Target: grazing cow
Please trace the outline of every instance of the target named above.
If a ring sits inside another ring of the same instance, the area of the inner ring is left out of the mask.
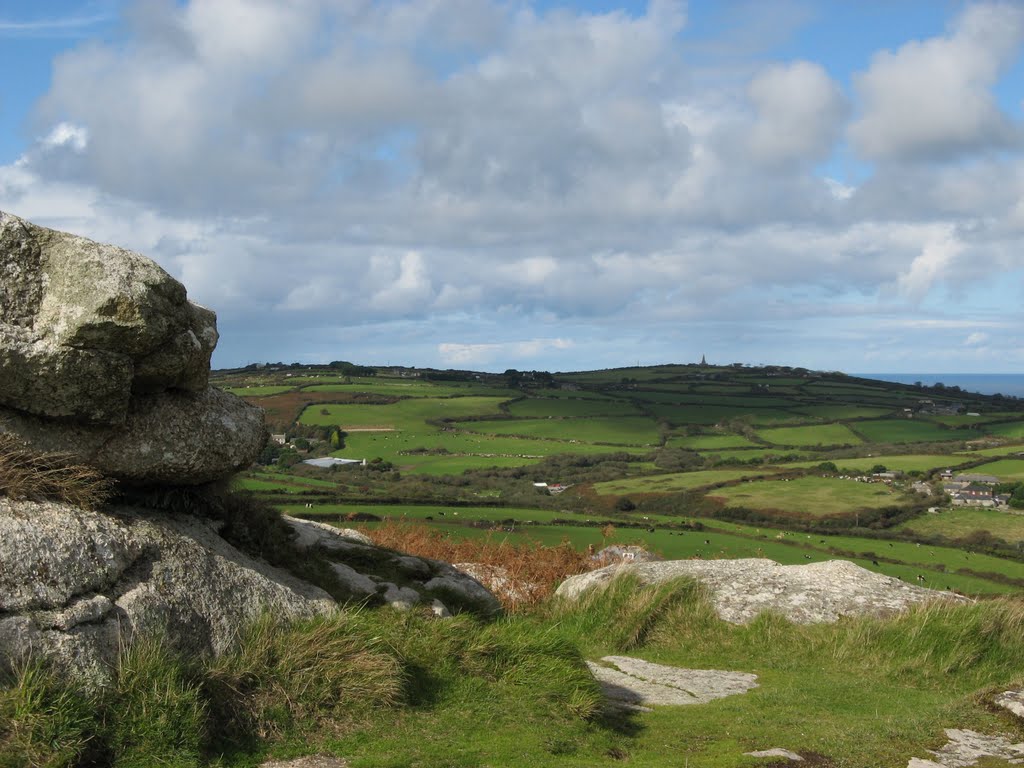
[[[879,562],[876,560],[871,560],[872,564],[876,566],[879,566]]]

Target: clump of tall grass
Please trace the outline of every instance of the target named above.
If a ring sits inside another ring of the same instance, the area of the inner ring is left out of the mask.
[[[511,543],[506,539],[496,540],[489,537],[470,540],[454,539],[429,526],[403,522],[389,521],[368,532],[377,545],[423,557],[453,563],[472,563],[487,566],[479,572],[479,580],[494,592],[507,611],[515,612],[541,603],[549,598],[558,584],[570,576],[600,567],[566,541],[553,547],[534,542]]]
[[[844,622],[842,630],[809,638],[817,650],[840,662],[869,662],[895,676],[913,677],[919,681],[942,685],[953,677],[978,685],[1002,677],[1013,670],[1024,677],[1024,601],[1019,597],[1003,597],[967,605],[938,601],[918,606],[890,619],[862,618]]]
[[[75,463],[69,455],[57,453],[42,453],[31,450],[12,434],[0,432],[0,494],[15,500],[48,501],[57,501],[88,509],[96,508],[109,498],[113,489],[113,482],[95,469]]]
[[[587,591],[574,600],[554,600],[544,611],[546,617],[581,642],[620,652],[632,651],[663,639],[679,638],[679,627],[685,627],[687,633],[715,635],[722,625],[710,604],[707,591],[693,580],[683,578],[653,586],[644,586],[631,573],[613,577],[604,585]]]
[[[274,617],[264,616],[244,631],[235,650],[209,662],[204,677],[204,688],[214,710],[213,715],[225,731],[236,736],[274,737],[301,724],[330,722],[336,725],[359,718],[356,712],[367,707],[389,709],[403,702],[403,671],[401,662],[378,636],[368,635],[353,618],[354,613],[340,612],[328,617],[318,617],[288,625]]]
[[[106,714],[99,736],[117,768],[141,768],[158,765],[170,768],[188,768],[199,764],[208,738],[207,704],[195,670],[168,647],[160,637],[142,637],[124,646],[121,651],[116,680],[111,690],[100,692],[101,706]]]
[[[88,695],[83,691],[62,681],[42,664],[35,662],[24,664],[0,677],[0,768],[23,768],[27,766],[55,766],[75,764],[88,751],[92,737],[99,724]]]

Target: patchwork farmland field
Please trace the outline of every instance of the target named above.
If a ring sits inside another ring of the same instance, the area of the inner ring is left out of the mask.
[[[765,442],[780,446],[850,445],[862,442],[860,438],[855,434],[844,424],[826,424],[809,426],[758,430],[757,435]]]
[[[660,435],[656,423],[651,419],[644,417],[592,417],[588,418],[547,419],[515,419],[496,421],[484,420],[458,423],[458,428],[469,432],[498,435],[510,435],[582,443],[604,443],[625,446],[651,446],[659,443]]]
[[[835,478],[807,477],[754,481],[715,490],[709,493],[709,497],[723,501],[727,506],[740,506],[762,510],[782,510],[819,516],[853,512],[859,509],[884,507],[906,501],[906,494],[881,483],[870,484]]]
[[[595,492],[601,495],[614,495],[644,493],[663,493],[683,491],[735,480],[769,474],[779,470],[768,468],[752,468],[748,469],[730,469],[695,471],[691,472],[653,475],[644,477],[598,483],[594,487]]]
[[[986,415],[893,417],[930,399],[949,409],[956,395],[825,374],[777,375],[718,367],[661,366],[564,375],[440,373],[343,377],[320,370],[294,371],[287,377],[247,373],[217,382],[268,409],[279,432],[308,434],[314,452],[370,462],[331,470],[270,466],[238,478],[236,484],[296,514],[338,518],[364,511],[383,517],[420,521],[456,536],[531,537],[555,544],[563,538],[580,547],[630,539],[673,557],[767,556],[789,563],[843,556],[887,574],[980,594],[1011,591],[1024,586],[1024,565],[1012,559],[1021,518],[1001,511],[944,508],[939,515],[918,514],[923,497],[909,491],[914,478],[897,479],[895,486],[859,483],[821,472],[825,460],[847,474],[867,473],[879,467],[920,475],[988,460],[973,470],[1011,480],[1024,479],[1024,445],[991,445],[994,440],[1024,439],[1024,413],[991,406],[982,396],[964,395],[961,408]],[[740,507],[780,516],[775,520],[827,521],[843,535],[802,534],[717,520]],[[996,543],[1000,557],[902,541],[900,537],[941,535]],[[914,516],[890,530],[872,530],[873,539],[855,535],[860,512],[883,508]],[[326,452],[326,430],[345,428],[344,448]],[[302,459],[301,450],[285,448],[292,462]],[[950,442],[949,452],[933,453],[938,442]],[[560,485],[554,495],[536,481]],[[955,452],[971,444],[980,450]]]
[[[1013,543],[1024,542],[1024,514],[1019,510],[1009,511],[976,507],[952,507],[935,514],[922,515],[901,525],[900,530],[910,530],[925,536],[938,534],[951,539],[966,538],[979,532],[985,532]]]
[[[931,422],[906,419],[885,420],[857,422],[852,428],[868,442],[887,443],[937,442],[966,439],[966,435],[961,432],[944,428]]]
[[[484,416],[497,413],[500,405],[504,400],[499,397],[468,396],[448,398],[417,398],[400,400],[394,403],[383,405],[352,404],[312,406],[305,409],[300,419],[303,424],[348,427],[378,427],[399,430],[411,429],[422,430],[429,420],[464,418],[468,416]]]

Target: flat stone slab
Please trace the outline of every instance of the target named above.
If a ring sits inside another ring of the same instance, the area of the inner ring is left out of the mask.
[[[649,711],[649,707],[655,705],[682,705],[701,704],[729,696],[742,694],[757,686],[757,676],[749,673],[715,670],[698,670],[662,665],[624,656],[609,656],[601,659],[602,664],[588,662],[588,666],[611,702],[627,708]]]
[[[780,748],[769,749],[744,753],[745,755],[760,758],[779,757],[793,761],[801,761],[805,760],[802,756],[794,752]]]
[[[1008,737],[1000,734],[992,735],[981,734],[970,730],[946,729],[945,733],[949,741],[937,751],[932,751],[935,759],[912,758],[907,764],[907,768],[968,768],[975,765],[982,757],[1001,758],[1014,765],[1024,764],[1024,743],[1011,743]]]
[[[1018,717],[1024,719],[1024,690],[1012,690],[1001,693],[995,697],[994,702],[997,706],[1002,707]]]

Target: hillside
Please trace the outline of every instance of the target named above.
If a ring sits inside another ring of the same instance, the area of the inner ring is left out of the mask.
[[[1024,518],[1016,507],[1024,472],[1024,403],[1012,397],[975,395],[952,387],[909,386],[799,368],[677,365],[570,373],[507,371],[503,374],[357,366],[341,362],[322,367],[280,364],[214,373],[214,383],[265,409],[271,431],[293,447],[275,446],[237,484],[290,514],[327,520],[360,519],[369,531],[385,520],[418,521],[455,537],[557,543],[565,538],[579,549],[632,542],[669,558],[767,556],[784,563],[815,562],[841,556],[875,571],[917,583],[972,594],[1014,593],[1024,586]],[[954,505],[942,488],[964,473],[991,476],[990,495],[1007,503]],[[321,469],[302,462],[315,455],[350,460],[355,464]]]

